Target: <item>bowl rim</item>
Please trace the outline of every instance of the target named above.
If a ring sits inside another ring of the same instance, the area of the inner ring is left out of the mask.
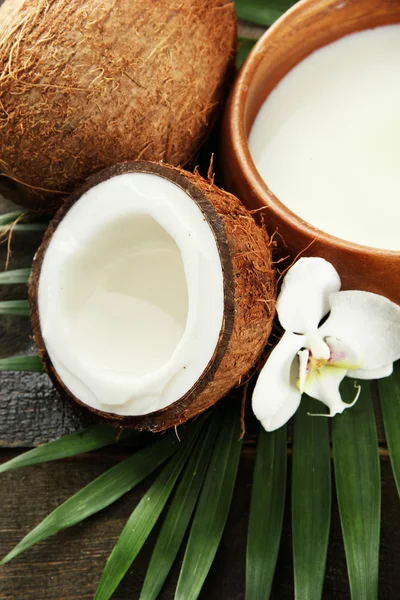
[[[364,256],[388,258],[400,258],[400,250],[394,250],[364,245],[332,235],[306,221],[287,207],[270,189],[259,173],[250,153],[245,123],[246,110],[248,98],[248,92],[252,85],[254,77],[264,56],[264,51],[275,31],[290,22],[293,16],[301,14],[303,10],[311,5],[316,4],[316,0],[301,0],[282,15],[260,38],[253,47],[237,75],[231,94],[229,123],[232,139],[232,145],[244,176],[253,193],[264,205],[260,208],[268,207],[283,221],[290,227],[306,238],[312,238],[310,245],[316,241],[324,244],[338,251],[345,251]]]

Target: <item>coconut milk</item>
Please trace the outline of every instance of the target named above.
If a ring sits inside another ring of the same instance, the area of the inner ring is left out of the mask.
[[[391,25],[349,35],[313,53],[288,73],[267,98],[256,118],[249,137],[250,152],[259,172],[273,193],[291,210],[307,222],[335,236],[357,243],[385,249],[400,250],[400,25]]]

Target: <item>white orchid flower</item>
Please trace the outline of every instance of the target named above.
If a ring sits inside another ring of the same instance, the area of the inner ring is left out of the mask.
[[[257,380],[252,399],[254,413],[267,431],[273,431],[286,423],[297,410],[303,392],[327,405],[331,416],[341,413],[357,401],[360,388],[351,404],[343,403],[338,387],[345,376],[361,379],[374,379],[391,375],[393,368],[393,362],[400,358],[400,307],[383,296],[363,291],[340,291],[340,278],[333,266],[323,258],[302,258],[286,273],[277,302],[277,314],[285,333],[270,355]],[[329,317],[320,325],[321,320],[329,313]]]

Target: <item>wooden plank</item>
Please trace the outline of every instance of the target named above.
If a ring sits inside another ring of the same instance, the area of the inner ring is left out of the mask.
[[[106,560],[127,518],[150,483],[146,482],[114,505],[80,525],[34,547],[0,570],[0,600],[88,600],[92,598]],[[114,463],[116,459],[100,453],[54,464],[43,465],[2,475],[0,491],[0,551],[3,556],[15,543],[55,507]],[[201,595],[202,600],[244,600],[245,550],[254,450],[250,449],[244,452],[227,527],[216,559]],[[388,459],[382,459],[383,500],[382,533],[380,571],[380,599],[395,600],[400,596],[400,576],[397,557],[400,550],[400,531],[395,525],[400,520],[400,510]],[[350,599],[337,507],[335,501],[323,600]],[[293,600],[293,584],[290,529],[290,498],[286,504],[285,524],[272,597],[278,600]],[[153,534],[115,595],[116,600],[132,600],[138,598],[155,538]],[[182,559],[181,551],[161,595],[160,600],[172,600]]]
[[[0,447],[8,448],[13,447],[32,447],[84,428],[89,423],[89,419],[67,402],[61,399],[53,387],[47,375],[38,373],[0,373]]]

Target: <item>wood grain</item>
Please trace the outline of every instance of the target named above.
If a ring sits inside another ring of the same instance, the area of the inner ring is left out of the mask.
[[[0,600],[88,600],[92,598],[106,560],[129,515],[149,485],[148,480],[115,504],[82,524],[34,547],[0,570]],[[0,496],[2,509],[0,513],[0,554],[5,554],[35,525],[60,503],[115,463],[116,457],[108,457],[103,454],[95,454],[77,459],[39,466],[3,475]],[[214,564],[201,595],[202,600],[244,600],[245,547],[254,454],[254,449],[244,449],[239,474],[227,527]],[[400,511],[388,459],[382,461],[382,479],[383,505],[380,573],[380,600],[395,600],[399,597],[400,577],[396,558],[400,550],[400,531],[395,525],[400,520]],[[323,598],[346,600],[350,598],[345,566],[345,560],[336,503],[334,502],[334,515],[331,532],[326,578]],[[293,599],[293,584],[290,530],[290,497],[286,504],[285,523],[272,597],[277,600]],[[116,600],[138,600],[157,530],[148,541],[115,595]],[[172,600],[182,559],[181,551],[159,600]]]
[[[8,448],[13,447],[29,447],[38,445],[81,429],[91,421],[80,412],[62,399],[54,389],[47,375],[34,373],[0,373],[0,447]]]

